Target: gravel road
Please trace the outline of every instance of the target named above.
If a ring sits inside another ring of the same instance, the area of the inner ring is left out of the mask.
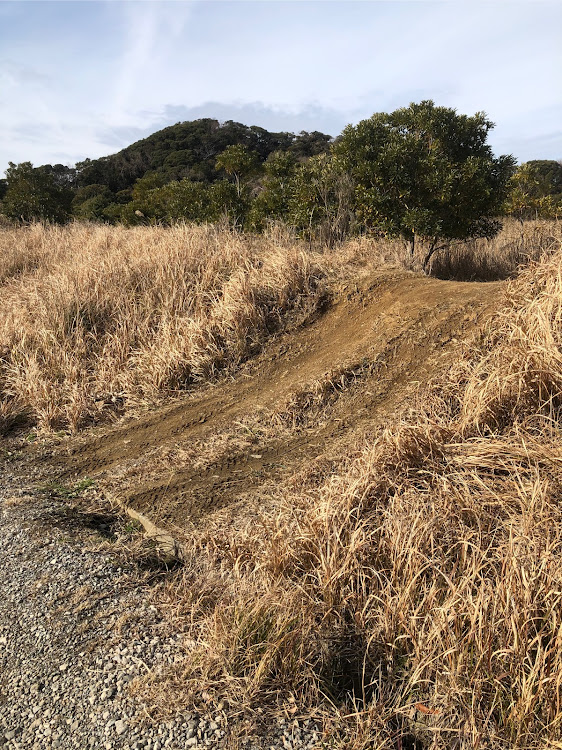
[[[182,658],[181,636],[170,631],[156,606],[150,603],[148,584],[130,570],[103,540],[111,540],[126,527],[125,521],[109,514],[81,512],[70,499],[39,491],[16,475],[4,449],[4,457],[0,456],[0,745],[7,750],[92,749],[154,750],[199,747],[223,748],[240,747],[292,750],[319,747],[314,727],[282,724],[270,736],[245,740],[234,745],[229,741],[229,717],[223,713],[207,716],[187,712],[171,720],[159,721],[149,716],[143,704],[130,693],[129,684],[135,678]]]

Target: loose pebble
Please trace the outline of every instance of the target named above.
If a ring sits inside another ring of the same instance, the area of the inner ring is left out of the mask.
[[[229,748],[229,717],[223,701],[206,717],[189,711],[161,722],[149,720],[144,705],[127,690],[131,681],[146,674],[147,669],[155,673],[182,657],[181,638],[170,633],[156,606],[145,601],[147,593],[140,583],[135,587],[109,553],[95,551],[101,537],[61,500],[41,494],[10,470],[10,464],[0,462],[0,659],[0,746],[5,750],[88,750],[181,750],[198,747],[225,750]],[[310,750],[321,747],[318,727],[311,723],[304,729],[279,723],[268,737],[253,737],[242,744],[245,750]]]

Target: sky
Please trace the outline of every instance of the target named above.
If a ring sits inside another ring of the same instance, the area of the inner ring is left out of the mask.
[[[80,160],[110,154],[170,124],[202,117],[236,121],[277,131],[319,130],[335,136],[348,124],[428,98],[466,115],[483,110],[496,125],[488,138],[496,154],[511,153],[521,162],[531,159],[562,159],[562,2],[558,0],[493,0],[464,2],[460,0],[155,0],[0,0],[0,176],[11,161],[71,165]]]

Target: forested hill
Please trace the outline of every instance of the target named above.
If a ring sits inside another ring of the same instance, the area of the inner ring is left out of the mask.
[[[273,133],[256,126],[248,126],[232,121],[221,123],[214,119],[201,119],[195,121],[179,123],[161,130],[129,146],[115,154],[94,160],[87,159],[77,164],[75,180],[80,187],[96,184],[105,185],[114,193],[132,188],[136,180],[149,172],[161,175],[163,183],[183,179],[209,183],[221,178],[215,167],[216,157],[229,146],[242,145],[257,156],[261,163],[274,151],[292,152],[297,159],[310,157],[328,150],[331,136],[318,132],[296,134],[285,132]]]
[[[552,160],[535,160],[519,166],[511,155],[495,157],[486,139],[493,124],[482,112],[469,117],[428,100],[388,113],[377,113],[355,125],[348,125],[337,139],[320,132],[270,132],[262,128],[207,118],[172,125],[107,157],[80,162],[74,167],[50,164],[34,168],[30,162],[9,165],[5,180],[0,180],[0,220],[28,223],[36,220],[63,223],[72,219],[126,224],[227,223],[238,229],[261,232],[275,222],[286,224],[304,238],[332,244],[353,234],[370,233],[403,238],[413,254],[419,240],[428,244],[430,255],[445,242],[492,236],[500,229],[499,217],[510,214],[521,220],[530,217],[556,218],[562,210],[562,164]]]

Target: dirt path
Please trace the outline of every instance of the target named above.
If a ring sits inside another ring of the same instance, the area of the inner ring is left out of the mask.
[[[63,481],[85,477],[106,478],[123,473],[125,468],[150,463],[152,456],[164,447],[210,440],[246,415],[260,411],[268,421],[296,394],[304,394],[316,384],[340,378],[342,383],[349,374],[356,387],[341,389],[330,420],[301,430],[286,431],[257,449],[254,445],[229,454],[202,469],[191,462],[179,463],[161,476],[147,478],[141,473],[120,491],[120,500],[165,527],[181,526],[249,494],[265,482],[277,482],[362,425],[377,424],[386,418],[413,392],[415,384],[426,381],[449,363],[466,337],[480,325],[485,314],[494,308],[501,285],[446,282],[397,271],[384,272],[366,280],[358,287],[344,289],[340,297],[305,328],[276,338],[256,359],[246,365],[232,382],[220,382],[137,419],[92,433],[84,438],[68,442],[50,461]],[[338,395],[337,381],[333,391]]]

